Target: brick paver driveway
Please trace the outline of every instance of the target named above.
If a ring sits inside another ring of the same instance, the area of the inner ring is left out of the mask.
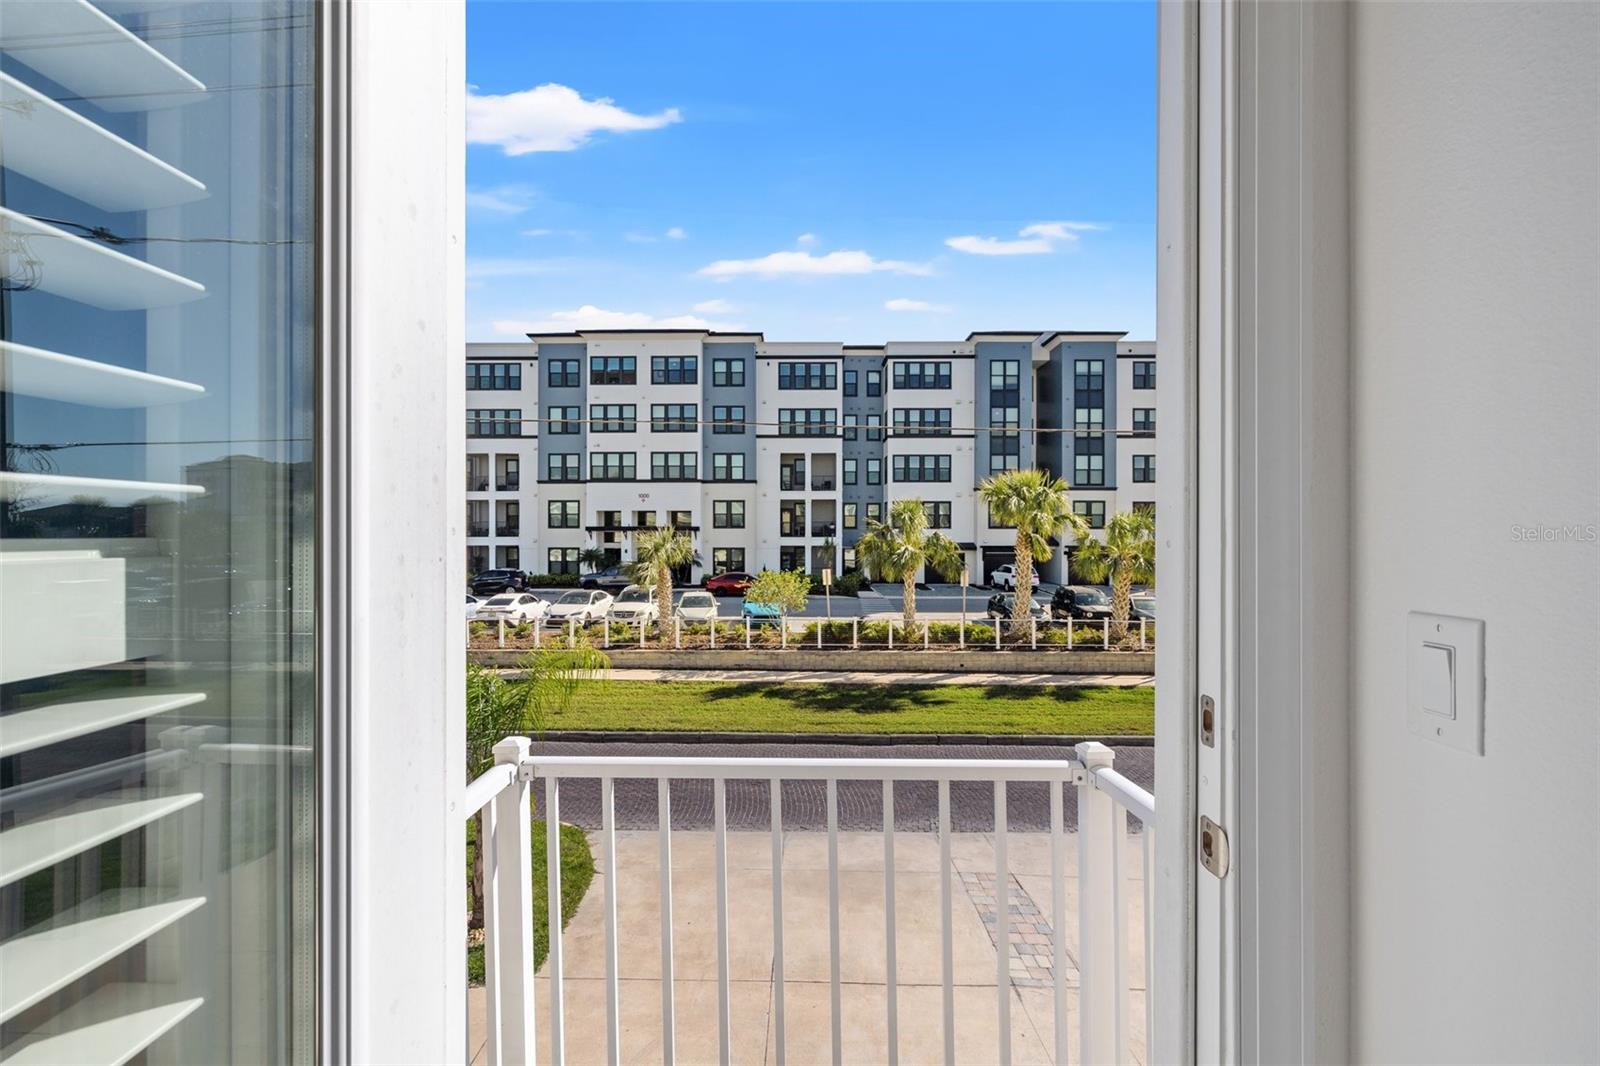
[[[671,757],[973,759],[1046,759],[1067,757],[1068,750],[1039,746],[967,745],[712,744],[535,742],[532,754]],[[728,780],[728,828],[735,830],[767,830],[770,826],[770,794],[767,780]],[[882,829],[882,787],[875,781],[840,781],[838,787],[841,830]],[[785,829],[823,831],[826,827],[825,785],[819,781],[785,781],[782,791]],[[983,782],[953,782],[951,786],[952,826],[958,832],[984,832],[993,830],[993,785]],[[649,829],[658,826],[656,781],[618,778],[615,786],[616,822],[619,829]],[[937,828],[937,786],[933,782],[901,781],[894,792],[897,831],[931,831]],[[710,829],[713,823],[711,782],[707,779],[674,779],[670,785],[673,829]],[[1041,783],[1012,783],[1007,792],[1007,821],[1013,831],[1041,831],[1049,827],[1049,788]],[[599,779],[570,779],[562,785],[560,819],[592,829],[601,827]],[[1114,746],[1116,770],[1153,792],[1154,747]],[[1066,786],[1064,813],[1067,829],[1076,827],[1076,789]],[[543,782],[535,789],[542,818]]]

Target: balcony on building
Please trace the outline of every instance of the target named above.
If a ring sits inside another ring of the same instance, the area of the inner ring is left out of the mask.
[[[490,486],[489,465],[489,455],[473,453],[467,456],[467,487],[469,492],[481,492],[488,491]]]

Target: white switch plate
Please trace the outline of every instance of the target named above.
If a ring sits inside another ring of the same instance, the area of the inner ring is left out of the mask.
[[[1407,617],[1408,725],[1412,732],[1456,749],[1482,756],[1484,752],[1484,643],[1485,623],[1481,620],[1411,611]],[[1448,680],[1440,677],[1441,669],[1449,673]]]

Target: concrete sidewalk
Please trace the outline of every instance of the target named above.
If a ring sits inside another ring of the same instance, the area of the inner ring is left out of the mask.
[[[786,1059],[796,1063],[826,1062],[831,1058],[827,858],[826,834],[786,833],[783,848]],[[839,833],[840,924],[844,1062],[863,1063],[887,1061],[883,834]],[[935,1062],[943,1058],[939,841],[935,834],[900,832],[895,837],[899,1051],[902,1062]],[[771,840],[767,833],[728,834],[728,874],[732,1061],[742,1063],[775,1063]],[[672,835],[673,924],[678,1062],[697,1063],[717,1061],[717,969],[713,834],[680,830]],[[1009,947],[1011,1030],[1014,1062],[1045,1063],[1054,1061],[1049,837],[1038,832],[1007,835],[1012,925]],[[662,1062],[658,837],[653,831],[617,833],[621,1060],[630,1063]],[[952,897],[957,1057],[964,1062],[994,1062],[998,1044],[993,833],[956,833],[951,840],[957,880]],[[566,1061],[595,1064],[606,1060],[604,876],[601,869],[564,936]],[[1131,1051],[1140,1064],[1145,1058],[1141,848],[1123,848],[1128,891]],[[1078,921],[1075,835],[1065,839],[1070,1048],[1077,1055],[1076,1009]],[[486,1062],[483,989],[468,993],[472,1062]],[[549,1055],[549,981],[540,975],[535,990],[541,1062]]]
[[[1141,674],[1067,674],[1045,673],[1010,674],[983,672],[914,672],[694,669],[612,668],[608,675],[611,679],[634,681],[728,681],[735,682],[929,685],[936,684],[1027,686],[1109,686],[1124,687],[1153,686],[1154,676]]]

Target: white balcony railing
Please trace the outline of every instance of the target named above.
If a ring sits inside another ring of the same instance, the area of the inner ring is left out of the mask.
[[[560,915],[559,811],[563,779],[599,779],[602,823],[598,842],[603,885],[605,1040],[607,1062],[620,1062],[618,881],[615,785],[618,779],[656,780],[661,969],[660,1058],[670,1065],[676,1058],[670,779],[710,779],[713,786],[714,905],[718,1059],[731,1061],[737,1020],[730,996],[727,781],[765,780],[771,789],[772,1061],[785,1062],[784,781],[813,781],[825,786],[831,1059],[844,1060],[840,924],[839,781],[883,782],[883,815],[886,1062],[897,1063],[901,1044],[896,961],[895,850],[894,782],[935,782],[938,794],[939,910],[942,1010],[937,1024],[919,1014],[913,1025],[942,1024],[943,1061],[955,1063],[958,1016],[955,984],[951,782],[993,783],[997,1044],[983,1059],[1008,1064],[1012,1057],[1011,875],[1008,859],[1007,789],[1011,783],[1042,783],[1049,786],[1050,949],[1054,960],[1050,985],[1054,1062],[1123,1063],[1135,1060],[1130,1027],[1130,895],[1142,893],[1146,1017],[1151,1016],[1151,888],[1154,800],[1151,794],[1113,769],[1113,751],[1099,743],[1079,743],[1067,760],[656,758],[533,755],[528,739],[514,736],[495,746],[497,764],[466,789],[467,818],[482,812],[480,843],[484,856],[487,1061],[492,1064],[532,1064],[541,1043],[553,1065],[565,1061],[566,994],[560,921],[551,921],[545,970],[549,1032],[536,1042],[533,952],[532,801],[541,788],[548,844],[547,914]],[[1077,981],[1069,981],[1067,933],[1071,926],[1064,793],[1067,784],[1076,788]],[[1143,875],[1131,889],[1123,853],[1137,838],[1142,843]],[[1079,1048],[1069,1049],[1069,1002],[1074,997]],[[1136,839],[1127,831],[1129,814],[1145,829]]]

